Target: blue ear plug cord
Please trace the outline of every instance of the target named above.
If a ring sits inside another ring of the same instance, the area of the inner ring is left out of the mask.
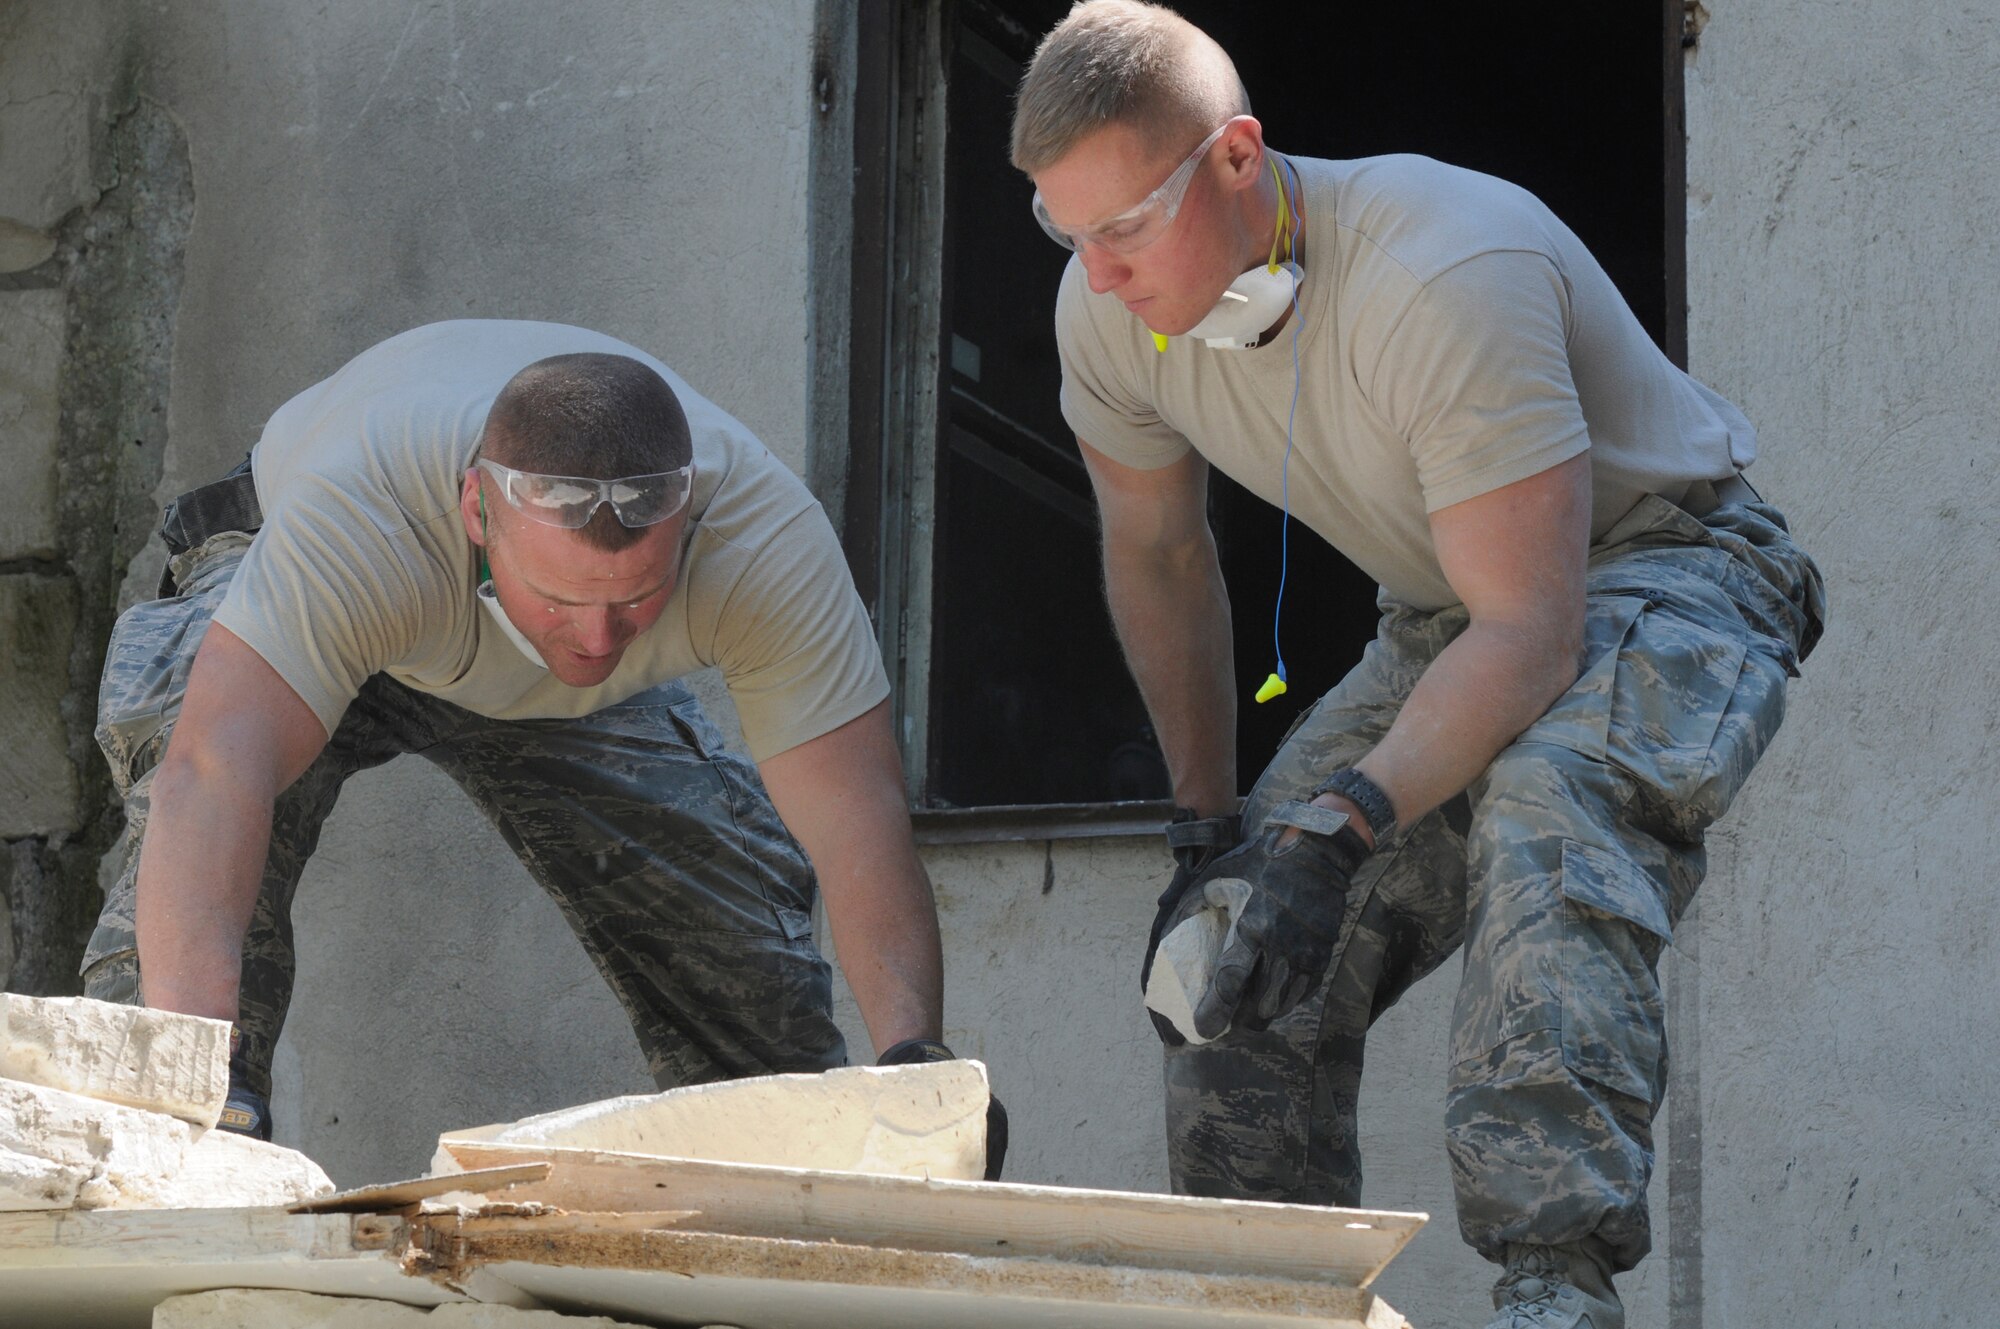
[[[1275,669],[1255,692],[1255,700],[1260,704],[1285,693],[1288,687],[1287,671],[1283,660],[1280,633],[1283,603],[1288,573],[1289,517],[1289,466],[1294,446],[1294,428],[1301,383],[1299,345],[1302,317],[1298,296],[1298,281],[1295,277],[1292,289],[1292,360],[1294,371],[1294,389],[1287,418],[1286,449],[1281,471],[1281,573],[1273,615],[1273,638]],[[1296,213],[1291,209],[1282,176],[1278,176],[1275,163],[1272,170],[1279,183],[1280,198],[1278,227],[1284,234],[1288,262],[1295,261],[1293,241],[1297,228]],[[1273,236],[1274,266],[1277,237]]]

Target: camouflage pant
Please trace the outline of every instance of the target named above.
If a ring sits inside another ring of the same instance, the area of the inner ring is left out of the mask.
[[[1760,503],[1725,506],[1701,520],[1650,497],[1600,543],[1588,569],[1587,664],[1576,684],[1499,756],[1469,789],[1388,840],[1357,874],[1326,983],[1268,1032],[1169,1051],[1165,1066],[1171,1175],[1180,1193],[1338,1205],[1359,1204],[1362,1178],[1354,1127],[1366,1032],[1374,1020],[1461,945],[1465,952],[1454,1012],[1446,1114],[1447,1142],[1463,1238],[1492,1259],[1506,1242],[1561,1243],[1596,1235],[1621,1269],[1638,1263],[1651,1245],[1645,1195],[1653,1159],[1651,1123],[1666,1088],[1666,1042],[1656,960],[1704,873],[1703,830],[1725,811],[1782,720],[1787,677],[1816,638],[1824,610],[1818,569],[1789,539],[1781,515]],[[1362,662],[1304,717],[1254,789],[1245,810],[1245,828],[1379,743],[1421,674],[1468,622],[1463,606],[1429,614],[1391,603]]]
[[[817,1070],[845,1063],[845,1044],[831,1017],[831,974],[812,941],[811,914],[816,885],[810,864],[773,809],[752,764],[724,749],[718,732],[686,689],[669,683],[577,720],[490,720],[376,675],[363,687],[321,755],[277,802],[263,886],[244,948],[239,1020],[252,1086],[268,1094],[270,1058],[289,1003],[295,966],[290,911],[294,890],[345,779],[401,753],[415,752],[445,770],[468,793],[558,906],[627,1012],[660,1087],[772,1072]],[[140,988],[134,930],[135,880],[154,774],[183,696],[188,668],[249,541],[231,531],[174,560],[180,596],[135,605],[116,624],[101,685],[97,734],[128,819],[120,868],[83,962],[86,992],[102,999],[137,1002]]]

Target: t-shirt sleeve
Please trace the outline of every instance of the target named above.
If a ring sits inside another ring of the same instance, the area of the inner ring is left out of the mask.
[[[1157,469],[1178,460],[1190,447],[1185,437],[1162,419],[1147,398],[1132,360],[1132,329],[1116,325],[1128,316],[1121,311],[1094,310],[1082,262],[1072,258],[1059,285],[1056,313],[1056,335],[1062,374],[1060,406],[1066,421],[1078,437],[1114,460],[1139,469]]]
[[[1561,273],[1547,256],[1525,250],[1486,252],[1451,267],[1418,288],[1379,341],[1358,334],[1357,343],[1380,346],[1372,366],[1359,377],[1373,405],[1409,443],[1428,513],[1540,473],[1589,449],[1589,438],[1568,355],[1569,293]]]
[[[758,549],[722,605],[717,620],[714,656],[735,703],[750,756],[758,762],[829,732],[870,710],[889,695],[889,686],[872,626],[852,580],[842,549],[822,508],[815,503],[798,514]]]
[[[391,536],[304,501],[290,502],[267,517],[234,577],[215,618],[260,655],[309,706],[330,735],[367,678],[408,654],[423,607],[419,590]]]

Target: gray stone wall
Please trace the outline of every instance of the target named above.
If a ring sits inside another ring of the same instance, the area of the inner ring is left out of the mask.
[[[111,11],[88,4],[65,8],[0,7],[0,337],[0,463],[10,499],[0,519],[0,876],[8,925],[0,978],[13,990],[47,993],[76,991],[76,959],[96,911],[98,859],[120,828],[90,736],[96,676],[128,561],[144,543],[167,440],[168,369],[193,193],[185,141],[173,118],[144,90],[135,35]]]
[[[1787,511],[1829,576],[1832,625],[1795,692],[1788,724],[1716,846],[1698,920],[1698,1075],[1674,1089],[1700,1105],[1699,1234],[1681,1329],[1848,1324],[1992,1325],[1997,1320],[1992,1252],[2000,1247],[2000,1060],[1993,1054],[2000,1021],[2000,794],[2000,632],[1988,607],[2000,593],[2000,158],[2000,11],[1985,0],[1941,0],[1898,11],[1789,1],[1711,4],[1689,66],[1689,343],[1694,369],[1744,405],[1762,432],[1758,480]]]

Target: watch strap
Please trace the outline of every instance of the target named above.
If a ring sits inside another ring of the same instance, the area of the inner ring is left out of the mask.
[[[1397,821],[1393,805],[1385,792],[1372,780],[1356,768],[1344,767],[1334,772],[1313,789],[1308,798],[1317,798],[1328,793],[1338,794],[1353,803],[1361,812],[1373,837],[1378,844],[1395,832]]]

